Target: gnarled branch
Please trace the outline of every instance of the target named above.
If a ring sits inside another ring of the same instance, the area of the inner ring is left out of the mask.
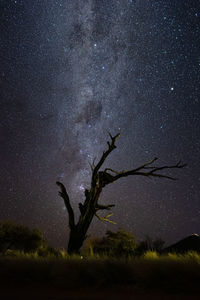
[[[73,229],[75,225],[74,217],[74,213],[70,203],[69,197],[65,187],[62,183],[57,181],[56,184],[60,187],[61,191],[59,191],[60,198],[61,197],[62,197],[64,201],[66,208],[68,212],[69,218],[69,225],[70,229]]]
[[[109,141],[107,142],[108,146],[108,149],[104,152],[103,153],[99,161],[95,167],[93,171],[92,178],[92,182],[94,186],[96,182],[96,180],[95,179],[97,175],[98,171],[103,164],[109,154],[116,148],[115,143],[116,139],[120,136],[120,133],[119,133],[113,137],[109,132],[110,139],[111,137],[111,142]]]
[[[153,159],[145,164],[133,170],[122,172],[115,176],[114,177],[114,181],[122,177],[125,177],[131,175],[139,175],[143,176],[154,177],[165,178],[173,180],[177,180],[178,179],[164,174],[156,173],[162,170],[170,169],[174,168],[178,169],[182,168],[186,166],[186,164],[181,164],[180,160],[177,164],[173,165],[168,165],[160,167],[155,167],[157,166],[151,167],[147,167],[150,165],[156,160],[158,159],[156,158]],[[149,170],[147,171],[144,170]]]
[[[115,171],[113,172],[113,170],[108,168],[103,171],[104,172],[99,172],[100,177],[102,180],[102,186],[104,186],[117,180],[120,178],[125,177],[132,175],[139,175],[149,177],[154,177],[165,178],[173,180],[177,180],[178,179],[171,176],[163,174],[160,173],[160,171],[174,168],[178,169],[182,168],[186,166],[186,164],[181,164],[181,161],[174,165],[167,165],[160,167],[152,166],[148,166],[152,164],[159,158],[155,158],[150,161],[140,166],[135,169],[127,171],[123,171],[119,172]],[[117,175],[114,176],[110,174],[106,172],[108,169]]]

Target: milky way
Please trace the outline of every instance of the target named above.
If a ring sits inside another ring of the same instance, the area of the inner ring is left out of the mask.
[[[0,2],[0,14],[1,22],[0,59],[1,117],[0,121],[1,169],[1,188],[0,219],[8,219],[34,227],[40,227],[52,244],[58,246],[65,246],[67,238],[67,215],[62,200],[57,195],[56,179],[66,184],[75,211],[78,216],[78,202],[83,198],[84,188],[89,186],[91,172],[89,163],[98,159],[107,146],[108,132],[115,134],[121,131],[121,136],[117,143],[117,148],[108,159],[105,166],[120,170],[133,168],[148,161],[156,156],[160,158],[160,164],[171,164],[181,160],[188,163],[188,167],[173,173],[180,181],[174,182],[163,180],[148,180],[144,178],[126,178],[106,188],[99,200],[103,203],[115,203],[113,218],[118,225],[104,224],[97,220],[92,221],[91,234],[97,235],[104,234],[106,229],[116,230],[121,227],[134,233],[139,239],[148,235],[165,239],[167,243],[191,233],[200,231],[199,220],[200,215],[199,190],[200,177],[199,172],[200,139],[199,104],[199,80],[200,58],[199,54],[200,18],[199,1],[140,0],[95,0],[81,1],[67,0],[7,1]]]

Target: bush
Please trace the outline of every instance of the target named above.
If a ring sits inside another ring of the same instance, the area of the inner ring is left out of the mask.
[[[0,225],[0,252],[6,252],[8,249],[13,250],[17,250],[25,252],[33,252],[42,247],[47,247],[47,243],[42,234],[40,230],[36,229],[32,229],[32,230],[25,226],[21,225],[16,225],[10,222],[1,222]]]
[[[145,240],[141,241],[138,246],[137,251],[136,251],[138,255],[142,255],[149,251],[152,252],[156,252],[161,253],[164,245],[165,243],[162,239],[158,238],[154,240],[155,239],[151,239],[148,235]]]
[[[159,256],[157,252],[153,251],[146,251],[148,252],[144,253],[144,259],[149,260],[154,260],[159,258]]]
[[[120,230],[116,232],[108,231],[106,232],[106,236],[102,238],[98,238],[92,239],[86,242],[86,245],[84,251],[89,253],[91,255],[109,256],[114,257],[126,257],[134,255],[137,244],[136,239],[132,234],[121,229]]]

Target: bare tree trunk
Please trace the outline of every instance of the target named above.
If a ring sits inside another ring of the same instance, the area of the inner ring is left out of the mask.
[[[71,254],[76,253],[77,255],[80,251],[80,247],[81,248],[87,236],[86,235],[87,232],[92,220],[94,216],[94,215],[91,211],[90,215],[87,216],[87,219],[86,217],[83,223],[82,221],[81,227],[78,223],[70,232],[68,246],[68,253]]]
[[[108,149],[104,151],[99,161],[95,167],[94,161],[91,166],[92,172],[91,185],[90,190],[85,189],[85,200],[83,204],[79,202],[80,216],[78,221],[75,225],[74,217],[74,213],[70,203],[69,197],[66,190],[64,185],[58,181],[57,184],[60,188],[59,195],[63,198],[69,217],[69,225],[70,233],[68,247],[68,253],[71,254],[75,253],[79,253],[81,246],[82,248],[83,243],[87,236],[86,235],[93,218],[95,215],[100,221],[105,221],[116,224],[108,218],[114,214],[110,213],[105,217],[101,217],[96,213],[100,210],[106,210],[110,211],[114,205],[102,205],[98,204],[99,197],[102,191],[103,187],[117,180],[122,177],[133,175],[138,175],[150,177],[154,177],[165,178],[173,180],[177,179],[167,175],[159,173],[161,171],[174,168],[178,169],[186,166],[186,164],[181,164],[181,162],[171,166],[167,166],[157,167],[152,165],[157,159],[157,157],[133,170],[119,172],[109,168],[107,168],[103,171],[99,171],[108,156],[116,147],[115,143],[116,139],[121,135],[119,134],[113,137],[110,135],[111,141],[107,141]]]

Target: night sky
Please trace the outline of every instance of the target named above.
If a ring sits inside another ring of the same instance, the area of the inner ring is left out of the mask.
[[[107,229],[114,231],[120,228],[130,231],[140,239],[148,235],[155,238],[160,236],[168,244],[193,233],[200,233],[200,86],[200,0],[23,0],[0,0],[0,184],[1,188],[0,207],[0,220],[9,220],[29,226],[40,228],[53,246],[62,247],[67,245],[68,230],[67,225],[68,218],[63,201],[58,195],[58,188],[55,183],[58,179],[65,184],[77,216],[79,215],[78,204],[83,198],[84,190],[89,185],[91,172],[89,164],[95,157],[99,158],[103,150],[107,149],[108,131],[114,135],[120,132],[122,136],[116,141],[117,148],[106,161],[105,166],[118,170],[132,169],[156,157],[160,158],[155,165],[175,164],[180,160],[189,165],[185,168],[165,173],[179,178],[178,181],[131,176],[120,180],[105,188],[100,199],[100,203],[115,204],[112,220],[116,221],[117,225],[100,222],[96,217],[93,221],[89,232],[93,235],[103,235]]]

